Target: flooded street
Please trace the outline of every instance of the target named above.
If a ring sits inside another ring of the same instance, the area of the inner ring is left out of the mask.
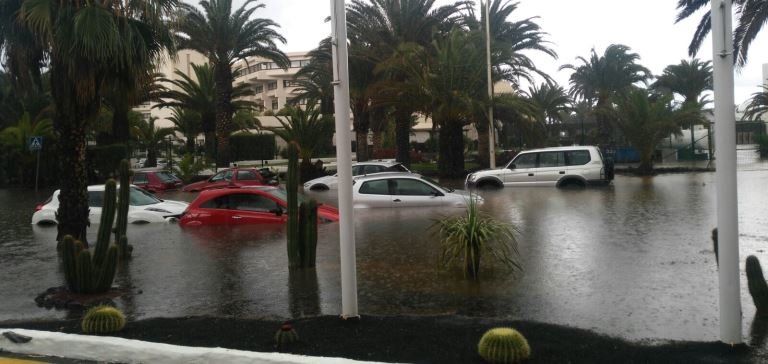
[[[515,276],[485,260],[481,282],[465,281],[459,272],[441,270],[437,263],[439,245],[429,228],[439,218],[462,210],[399,209],[356,210],[357,264],[360,312],[368,314],[454,314],[532,320],[595,330],[600,333],[634,339],[718,340],[717,273],[710,235],[715,223],[715,173],[661,175],[653,178],[618,177],[610,187],[568,191],[551,188],[509,188],[481,193],[486,200],[482,210],[517,227],[524,273]],[[134,246],[134,258],[125,271],[118,272],[117,285],[134,288],[134,294],[115,301],[133,319],[198,315],[249,317],[295,317],[340,313],[338,224],[320,225],[317,270],[297,274],[288,270],[283,226],[256,226],[232,228],[181,229],[177,224],[129,226],[129,243]],[[30,226],[33,207],[50,194],[13,189],[0,192],[0,321],[65,317],[65,312],[35,307],[34,297],[47,288],[63,284],[55,246],[56,227]],[[739,171],[739,195],[744,332],[747,337],[755,310],[743,274],[744,258],[754,253],[768,269],[768,171]],[[336,206],[334,191],[311,195]],[[190,200],[194,196],[175,192],[160,198]]]

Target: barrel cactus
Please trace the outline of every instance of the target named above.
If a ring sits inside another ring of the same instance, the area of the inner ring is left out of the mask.
[[[282,349],[299,340],[299,337],[295,330],[291,324],[285,323],[280,328],[275,335],[275,339],[276,347]]]
[[[91,334],[105,334],[117,332],[123,329],[126,323],[126,320],[124,314],[116,308],[109,306],[96,306],[87,311],[82,321],[81,326],[84,333]]]
[[[490,363],[518,363],[527,359],[530,355],[530,348],[528,343],[524,336],[517,331],[511,328],[493,328],[485,333],[480,340],[478,347],[478,353],[484,360]]]
[[[759,260],[755,255],[749,255],[746,260],[746,272],[749,292],[753,299],[758,314],[763,315],[768,315],[768,285],[765,280]]]

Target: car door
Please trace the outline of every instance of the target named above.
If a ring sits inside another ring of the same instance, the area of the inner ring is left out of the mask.
[[[408,178],[392,179],[393,186],[392,203],[392,207],[435,207],[443,205],[444,195],[432,186],[421,180]]]
[[[538,153],[525,153],[517,156],[509,165],[508,170],[504,175],[504,184],[512,186],[531,186],[536,184],[536,177],[537,169],[536,171]]]
[[[278,205],[276,201],[260,194],[250,193],[238,193],[229,195],[229,208],[232,210],[230,224],[235,225],[269,224],[284,223],[287,219],[287,215],[282,213],[282,208]]]
[[[229,196],[227,195],[216,197],[202,203],[196,210],[197,220],[203,225],[226,225],[230,224],[232,210],[229,209]]]
[[[538,167],[535,173],[536,181],[538,185],[556,185],[558,180],[566,174],[565,151],[553,151],[551,152],[543,152],[539,153]]]
[[[363,181],[357,191],[353,196],[355,200],[354,203],[355,207],[366,208],[387,208],[392,207],[392,198],[391,198],[389,182],[387,179],[380,179],[376,180]]]

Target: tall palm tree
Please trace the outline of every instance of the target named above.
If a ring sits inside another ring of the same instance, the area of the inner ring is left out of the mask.
[[[560,69],[569,69],[573,71],[570,77],[570,94],[573,99],[583,99],[594,105],[595,109],[602,109],[608,106],[612,98],[625,93],[632,89],[635,83],[644,82],[652,76],[648,69],[637,63],[640,58],[638,54],[632,53],[628,46],[617,44],[612,44],[606,48],[603,55],[599,55],[593,48],[589,60],[582,57],[576,59],[582,62],[578,66],[570,64],[562,65]],[[598,142],[604,144],[612,142],[612,132],[609,118],[611,113],[597,113]]]
[[[40,60],[47,60],[55,106],[54,127],[59,137],[61,163],[59,205],[57,213],[59,241],[65,235],[71,235],[87,244],[85,232],[88,222],[88,206],[85,161],[85,128],[88,121],[96,117],[100,109],[103,85],[116,75],[133,74],[159,58],[164,49],[172,48],[172,41],[166,21],[172,14],[179,0],[117,0],[105,2],[79,0],[57,1],[14,0],[5,2],[0,17],[4,21],[11,17],[18,26],[9,31],[5,28],[0,34],[5,60],[22,57],[30,68],[38,67]],[[36,59],[34,55],[44,55]]]
[[[287,143],[295,142],[299,147],[299,153],[303,165],[310,165],[313,154],[317,147],[332,137],[334,130],[334,125],[330,118],[320,113],[320,111],[313,102],[309,102],[304,109],[296,107],[287,107],[288,116],[276,116],[282,127],[267,127],[263,128],[272,132]]]
[[[179,133],[184,136],[186,145],[186,153],[194,157],[196,144],[195,141],[198,135],[202,132],[201,117],[199,113],[193,110],[174,107],[172,110],[172,115],[167,119],[173,123],[173,131]]]
[[[713,83],[712,66],[711,61],[703,62],[697,59],[692,59],[691,61],[683,60],[678,64],[674,65],[670,65],[665,68],[662,75],[658,76],[656,82],[652,84],[652,88],[665,92],[670,92],[678,95],[683,98],[683,107],[687,108],[696,107],[701,108],[699,105],[700,97],[705,91],[713,89]],[[694,118],[689,123],[691,134],[691,151],[695,146],[695,141],[693,131],[694,123],[702,118]]]
[[[532,103],[537,108],[536,119],[543,128],[547,131],[550,138],[553,137],[552,130],[554,125],[562,122],[564,117],[569,114],[572,109],[571,100],[564,88],[557,85],[551,85],[543,83],[539,86],[530,87],[526,95]]]
[[[763,90],[759,92],[754,93],[750,99],[749,103],[745,111],[745,118],[753,120],[761,119],[768,111],[768,86],[763,86]]]
[[[166,137],[173,135],[174,129],[172,128],[156,128],[155,125],[156,117],[150,117],[149,120],[141,120],[132,126],[132,134],[139,144],[143,146],[147,149],[147,156],[144,167],[157,167],[157,152],[159,147],[166,141]]]
[[[190,5],[183,5],[184,12],[178,25],[180,40],[180,48],[195,50],[207,56],[213,68],[216,93],[215,101],[216,105],[217,162],[218,166],[227,166],[229,162],[229,137],[232,131],[232,116],[236,110],[232,103],[233,97],[233,67],[235,62],[250,57],[261,57],[271,60],[286,69],[289,65],[288,57],[277,48],[277,42],[285,43],[285,39],[275,29],[280,26],[268,18],[252,18],[256,10],[265,7],[256,0],[246,1],[241,7],[232,11],[232,0],[204,0],[199,3],[203,12]]]
[[[347,7],[347,20],[349,32],[349,38],[354,40],[361,46],[370,48],[369,56],[376,63],[392,58],[401,45],[410,43],[428,47],[433,39],[433,34],[441,30],[446,30],[459,20],[459,11],[467,2],[463,1],[435,8],[435,0],[353,0]],[[393,104],[396,128],[397,161],[410,165],[410,143],[411,117],[414,111],[411,101],[403,99],[403,103]],[[403,81],[404,77],[402,73],[387,73],[384,77],[397,81]]]
[[[295,75],[295,80],[298,85],[297,89],[298,95],[295,99],[296,101],[303,100],[317,104],[322,115],[331,115],[335,112],[333,102],[334,92],[332,84],[333,78],[333,71],[332,54],[330,38],[325,38],[319,43],[318,47],[312,50],[308,54],[310,62],[301,68]]]
[[[207,156],[213,156],[215,151],[214,144],[216,137],[216,98],[215,75],[214,69],[209,64],[191,64],[194,76],[188,75],[178,69],[174,71],[176,78],[172,79],[163,78],[159,81],[169,84],[171,87],[158,92],[157,96],[161,101],[152,107],[159,108],[180,108],[195,112],[200,115],[202,131],[205,135],[206,151]],[[231,106],[234,111],[243,110],[249,110],[255,107],[254,103],[243,98],[254,94],[249,84],[242,83],[231,87]]]
[[[765,24],[768,20],[768,2],[764,0],[734,0],[733,2],[736,6],[737,27],[734,32],[734,37],[733,41],[735,56],[735,62],[740,66],[746,65],[749,48]],[[677,8],[679,12],[676,18],[676,23],[681,21],[689,17],[703,9],[705,11],[701,18],[690,43],[688,52],[692,58],[696,55],[706,37],[711,31],[711,16],[709,6],[711,0],[678,0]]]
[[[136,72],[132,74],[117,74],[106,84],[103,91],[104,98],[103,102],[112,110],[112,119],[111,121],[113,142],[127,144],[130,138],[130,128],[129,115],[133,108],[142,103],[152,101],[157,101],[158,94],[164,90],[160,82],[163,74],[154,72],[155,65],[149,63],[144,69],[140,69]]]

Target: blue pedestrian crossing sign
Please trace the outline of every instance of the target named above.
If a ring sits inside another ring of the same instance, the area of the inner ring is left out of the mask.
[[[29,150],[32,151],[37,151],[42,149],[43,141],[43,137],[41,136],[31,136],[29,140]]]

